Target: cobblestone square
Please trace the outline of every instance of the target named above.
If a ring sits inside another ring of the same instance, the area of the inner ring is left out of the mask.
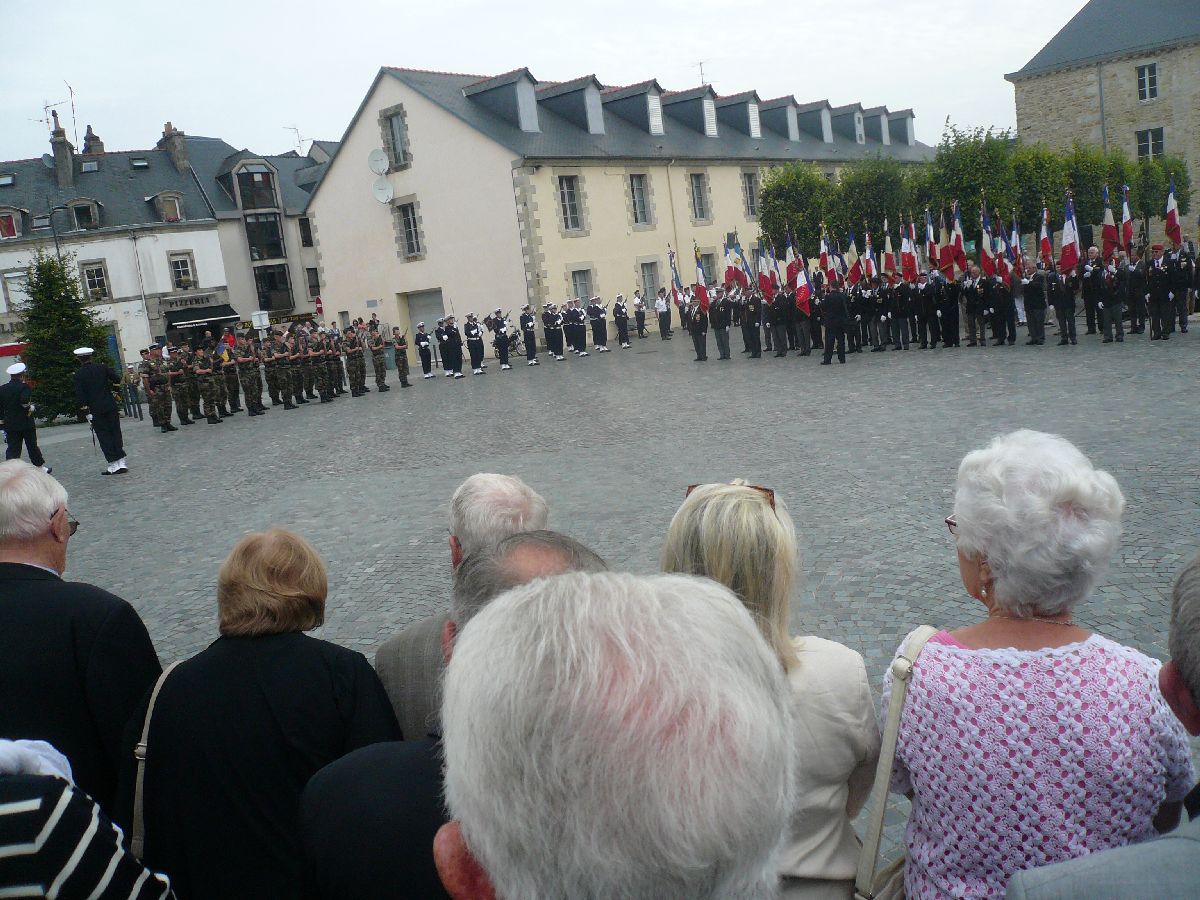
[[[694,363],[687,336],[636,341],[632,349],[501,372],[494,360],[484,377],[416,379],[411,390],[393,390],[249,419],[242,413],[217,426],[200,423],[164,436],[144,421],[123,423],[132,474],[106,478],[85,429],[44,429],[43,446],[83,526],[71,545],[68,577],[99,584],[132,601],[144,618],[164,662],[197,652],[216,636],[215,577],[221,561],[241,534],[278,523],[308,536],[328,562],[331,592],[323,636],[368,653],[404,624],[446,606],[449,582],[446,505],[454,486],[474,471],[513,472],[541,491],[551,506],[551,525],[593,546],[615,567],[643,573],[655,570],[662,536],[689,483],[744,477],[780,491],[797,525],[804,577],[794,602],[794,627],[847,643],[864,653],[872,677],[880,673],[901,637],[914,624],[961,625],[980,613],[959,582],[953,546],[942,520],[951,508],[955,468],[962,455],[1000,432],[1022,426],[1062,433],[1116,476],[1128,499],[1124,537],[1107,578],[1078,614],[1089,627],[1163,657],[1170,579],[1200,543],[1196,515],[1200,478],[1200,428],[1195,413],[1199,335],[1179,335],[1165,344],[1134,335],[1122,346],[1081,337],[1079,347],[997,347],[852,355],[845,366],[820,367],[817,357],[747,359],[735,333],[732,360]]]

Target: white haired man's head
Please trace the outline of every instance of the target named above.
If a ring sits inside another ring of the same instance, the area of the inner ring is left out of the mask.
[[[995,605],[1008,614],[1021,618],[1067,614],[1099,582],[1119,541],[1125,500],[1116,481],[1108,472],[1097,469],[1079,449],[1062,437],[1029,430],[1019,430],[996,438],[987,447],[968,453],[959,466],[954,508],[960,564],[977,563],[990,587]]]
[[[1176,715],[1192,735],[1200,735],[1200,552],[1179,573],[1173,588],[1168,644],[1171,657],[1160,670],[1159,682],[1162,693]]]
[[[776,855],[793,810],[793,744],[788,693],[782,668],[741,602],[729,590],[706,579],[676,575],[644,577],[612,573],[570,573],[514,588],[489,603],[462,632],[447,670],[442,714],[447,800],[454,821],[443,827],[434,843],[439,872],[451,896],[535,900],[552,897],[615,897],[690,900],[774,897],[777,887]]]
[[[43,566],[62,573],[65,569],[67,542],[72,532],[72,520],[67,509],[68,493],[59,482],[40,468],[21,460],[15,459],[0,463],[0,553],[6,561],[19,562]]]
[[[549,512],[545,500],[518,478],[502,474],[478,473],[465,480],[455,491],[450,501],[449,524],[452,565],[456,568],[466,554],[493,547],[504,538],[519,532],[544,529]]]

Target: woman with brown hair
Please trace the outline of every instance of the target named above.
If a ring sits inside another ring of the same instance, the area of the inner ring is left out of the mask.
[[[299,798],[309,778],[326,764],[361,746],[402,737],[390,704],[369,662],[359,653],[303,634],[323,624],[328,583],[324,564],[310,543],[290,531],[277,528],[243,537],[220,568],[217,587],[220,637],[201,653],[177,666],[164,680],[154,703],[146,739],[143,796],[146,865],[168,874],[179,898],[287,897],[300,895],[303,854],[298,828]],[[122,779],[122,806],[130,823],[134,789],[133,745],[140,738],[146,717],[145,703],[128,730],[130,748]]]

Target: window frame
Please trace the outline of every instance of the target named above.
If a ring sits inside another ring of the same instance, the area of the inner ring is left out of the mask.
[[[628,179],[633,225],[638,226],[644,226],[653,224],[650,211],[648,181],[648,176],[644,173],[630,173]],[[639,196],[638,185],[640,185],[640,211],[639,208]]]
[[[759,213],[758,197],[762,185],[758,170],[743,170],[741,173],[742,189],[745,213],[748,220],[757,220]],[[751,190],[751,180],[753,184],[753,190]]]
[[[386,122],[391,142],[391,165],[395,168],[403,167],[408,161],[407,146],[407,125],[405,116],[400,110],[389,114],[386,118]]]
[[[17,301],[13,294],[13,282],[21,281],[20,291],[28,298],[28,277],[25,269],[12,269],[0,273],[0,314],[20,311],[24,305]]]
[[[702,172],[689,172],[689,194],[692,217],[694,222],[711,222],[712,216],[708,195],[707,173]]]
[[[638,272],[640,285],[645,298],[652,303],[657,294],[659,288],[663,286],[661,279],[661,264],[659,259],[640,261]],[[653,282],[646,282],[647,267],[651,267],[653,274]]]
[[[593,269],[589,268],[574,269],[570,270],[569,275],[572,292],[572,295],[585,301],[589,301],[594,294]],[[580,292],[579,287],[579,283],[575,276],[584,275],[583,279],[585,290]]]
[[[112,287],[105,259],[93,259],[91,260],[83,260],[78,263],[79,277],[80,284],[86,301],[96,303],[111,302],[113,298]],[[93,287],[92,280],[89,276],[89,271],[99,270],[100,288]],[[93,294],[97,289],[101,289],[101,294],[98,298]]]
[[[248,249],[252,263],[263,262],[275,259],[285,259],[287,255],[285,239],[283,228],[282,217],[276,212],[258,212],[246,214],[243,219],[244,228],[246,235]],[[256,256],[256,246],[251,234],[251,225],[259,225],[264,220],[274,220],[277,227],[279,250],[278,255],[270,255]]]
[[[310,218],[306,216],[302,216],[298,218],[298,227],[301,246],[306,248],[310,248],[314,246],[314,242]]]
[[[1159,95],[1157,71],[1157,63],[1147,63],[1136,67],[1138,98],[1139,102],[1147,102],[1157,99]]]
[[[74,225],[74,230],[82,231],[87,230],[95,230],[99,228],[99,217],[97,205],[89,201],[77,202],[69,204],[72,213],[72,217]],[[91,219],[91,223],[87,225],[81,224],[79,218],[79,210],[86,210]]]
[[[424,249],[421,239],[419,215],[417,211],[416,200],[398,204],[398,209],[403,236],[403,253],[406,258],[418,257],[424,255]]]
[[[1151,160],[1158,159],[1165,155],[1165,129],[1161,126],[1156,128],[1138,129],[1135,133],[1136,154],[1137,160],[1147,159]],[[1145,136],[1145,141],[1143,144],[1143,136]],[[1145,145],[1145,152],[1142,151]]]
[[[260,162],[248,162],[236,168],[234,180],[237,186],[239,208],[245,210],[268,210],[280,208],[277,173],[269,166]],[[264,191],[262,187],[255,184],[257,177],[264,177],[269,183],[270,203],[266,204],[261,203]],[[242,180],[248,175],[250,188],[248,192]]]
[[[8,187],[15,186],[16,182],[16,174],[9,172],[0,172],[0,187]]]
[[[576,174],[558,175],[558,192],[560,219],[564,232],[579,232],[584,230],[582,208],[580,200],[580,176]],[[570,188],[568,197],[568,187]]]
[[[284,312],[295,308],[295,297],[290,275],[290,268],[286,263],[272,262],[265,265],[252,267],[252,274],[254,281],[256,303],[260,311],[277,312]],[[282,272],[284,277],[284,285],[287,293],[289,305],[285,307],[274,306],[262,307],[263,300],[260,283],[260,272],[268,271],[277,272]]]
[[[704,273],[705,281],[706,286],[719,283],[717,273],[717,254],[711,251],[707,252],[702,251],[700,256],[701,266]]]
[[[314,299],[320,295],[320,282],[319,269],[316,267],[306,267],[305,271],[309,300]]]
[[[194,256],[191,250],[168,251],[168,268],[172,286],[174,290],[189,290],[198,287],[198,279]],[[188,275],[182,277],[177,271],[176,262],[186,262]],[[185,285],[181,283],[185,279],[191,283]]]
[[[17,239],[24,236],[23,219],[21,210],[7,207],[0,207],[0,219],[11,219],[13,234],[7,236],[0,232],[0,241]]]

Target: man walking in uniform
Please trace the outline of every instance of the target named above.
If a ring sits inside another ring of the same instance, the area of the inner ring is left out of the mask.
[[[528,366],[538,365],[537,357],[536,321],[529,304],[525,304],[522,308],[522,312],[519,319],[522,337]]]
[[[715,300],[710,308],[710,322],[714,333],[720,360],[730,360],[729,331],[732,319],[732,311],[730,302],[722,289],[717,288],[715,294]]]
[[[640,290],[635,290],[633,301],[635,320],[639,340],[648,337],[645,326],[646,318],[646,308],[644,299],[642,298]]]
[[[629,318],[627,309],[624,298],[622,294],[617,294],[614,302],[613,315],[617,331],[619,346],[624,349],[630,348],[628,332],[628,324]]]
[[[382,333],[377,328],[370,330],[368,339],[372,357],[373,370],[378,392],[389,392],[390,388],[386,383],[386,344]]]
[[[839,363],[845,364],[846,358],[846,330],[850,325],[850,299],[843,289],[840,280],[830,282],[828,291],[821,302],[822,317],[824,322],[824,353],[821,365],[830,365],[836,344]]]
[[[9,366],[6,370],[11,380],[0,388],[0,410],[6,442],[6,460],[20,459],[23,445],[28,454],[30,462],[48,474],[53,470],[47,466],[37,443],[35,420],[32,415],[36,408],[32,401],[32,389],[25,381],[26,364],[18,362]]]
[[[443,327],[443,339],[442,350],[444,363],[447,367],[447,374],[456,379],[460,379],[464,377],[461,371],[462,365],[462,337],[455,322],[455,316],[448,316]]]
[[[124,474],[128,472],[117,406],[112,391],[121,384],[120,377],[106,365],[93,361],[94,350],[89,347],[79,347],[73,353],[82,363],[74,376],[75,394],[81,410],[90,424],[102,451],[109,465],[103,474]]]
[[[1172,275],[1168,268],[1167,261],[1163,255],[1163,244],[1152,244],[1152,257],[1146,270],[1146,298],[1149,304],[1151,328],[1151,340],[1168,340],[1172,318],[1172,300],[1171,285]]]
[[[706,345],[709,322],[708,315],[697,301],[687,319],[687,327],[691,334],[696,354],[696,361],[707,361],[707,349]]]
[[[491,316],[484,321],[486,326],[493,336],[493,345],[501,364],[501,370],[511,370],[509,359],[509,336],[508,331],[509,321],[498,307]]]
[[[408,346],[405,333],[401,333],[398,326],[394,326],[392,330],[392,339],[394,358],[402,389],[412,386],[408,379],[409,373]]]
[[[611,352],[607,345],[607,310],[600,302],[600,296],[593,296],[586,311],[590,323],[593,339],[594,347],[597,352]]]
[[[466,319],[463,329],[473,375],[485,374],[482,367],[484,352],[483,327],[477,322],[474,312],[467,312]]]
[[[671,337],[670,324],[670,309],[666,294],[665,288],[660,288],[655,303],[655,309],[658,321],[661,340],[669,340]]]

